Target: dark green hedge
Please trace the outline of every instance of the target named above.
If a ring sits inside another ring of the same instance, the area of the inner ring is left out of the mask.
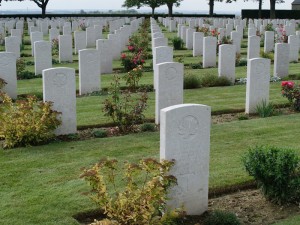
[[[56,17],[144,17],[148,18],[151,17],[151,14],[47,14],[44,16],[49,18]],[[12,18],[22,17],[25,18],[40,18],[43,16],[40,14],[0,14],[0,18],[7,18],[5,17]],[[173,14],[174,17],[209,17],[209,15],[207,14]],[[232,14],[214,14],[214,17],[220,17],[233,18],[236,16]],[[155,14],[154,18],[163,17],[167,17],[167,14]]]
[[[281,19],[300,19],[300,10],[276,10],[276,18]],[[242,18],[250,18],[255,19],[253,18],[258,18],[258,10],[242,10]],[[270,18],[270,10],[262,10],[262,18]]]

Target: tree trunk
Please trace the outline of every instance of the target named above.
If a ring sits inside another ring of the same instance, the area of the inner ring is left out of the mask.
[[[41,7],[42,11],[42,17],[44,18],[46,15],[46,5]]]
[[[275,8],[276,0],[270,0],[270,19],[275,19],[276,17]]]
[[[261,20],[262,16],[262,0],[259,0],[259,5],[258,18],[260,18]]]
[[[152,7],[152,16],[154,19],[155,8],[156,7]]]
[[[209,16],[212,17],[213,17],[214,11],[214,0],[209,0]]]
[[[173,3],[167,3],[168,11],[168,16],[171,17],[173,16]]]

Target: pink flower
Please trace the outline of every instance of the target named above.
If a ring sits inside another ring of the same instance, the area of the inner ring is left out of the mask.
[[[122,59],[125,59],[126,58],[126,54],[122,53],[121,56]]]

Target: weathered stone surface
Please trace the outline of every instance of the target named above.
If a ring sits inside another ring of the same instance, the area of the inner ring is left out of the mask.
[[[63,113],[59,116],[61,119],[62,123],[55,131],[56,135],[63,135],[75,133],[77,132],[76,111],[76,89],[75,70],[70,68],[62,68],[55,68],[43,70],[43,100],[53,102],[53,109],[57,111]]]
[[[180,105],[175,105],[161,110],[160,139],[160,159],[175,160],[175,166],[171,169],[170,174],[176,176],[178,185],[172,188],[169,194],[169,200],[167,203],[167,210],[172,210],[183,206],[188,215],[200,215],[208,210],[208,189],[209,171],[210,139],[211,109],[209,106],[194,104],[184,104]]]

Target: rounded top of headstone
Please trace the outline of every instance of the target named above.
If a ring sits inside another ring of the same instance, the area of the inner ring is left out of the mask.
[[[295,5],[300,5],[300,0],[295,0],[290,4]]]

